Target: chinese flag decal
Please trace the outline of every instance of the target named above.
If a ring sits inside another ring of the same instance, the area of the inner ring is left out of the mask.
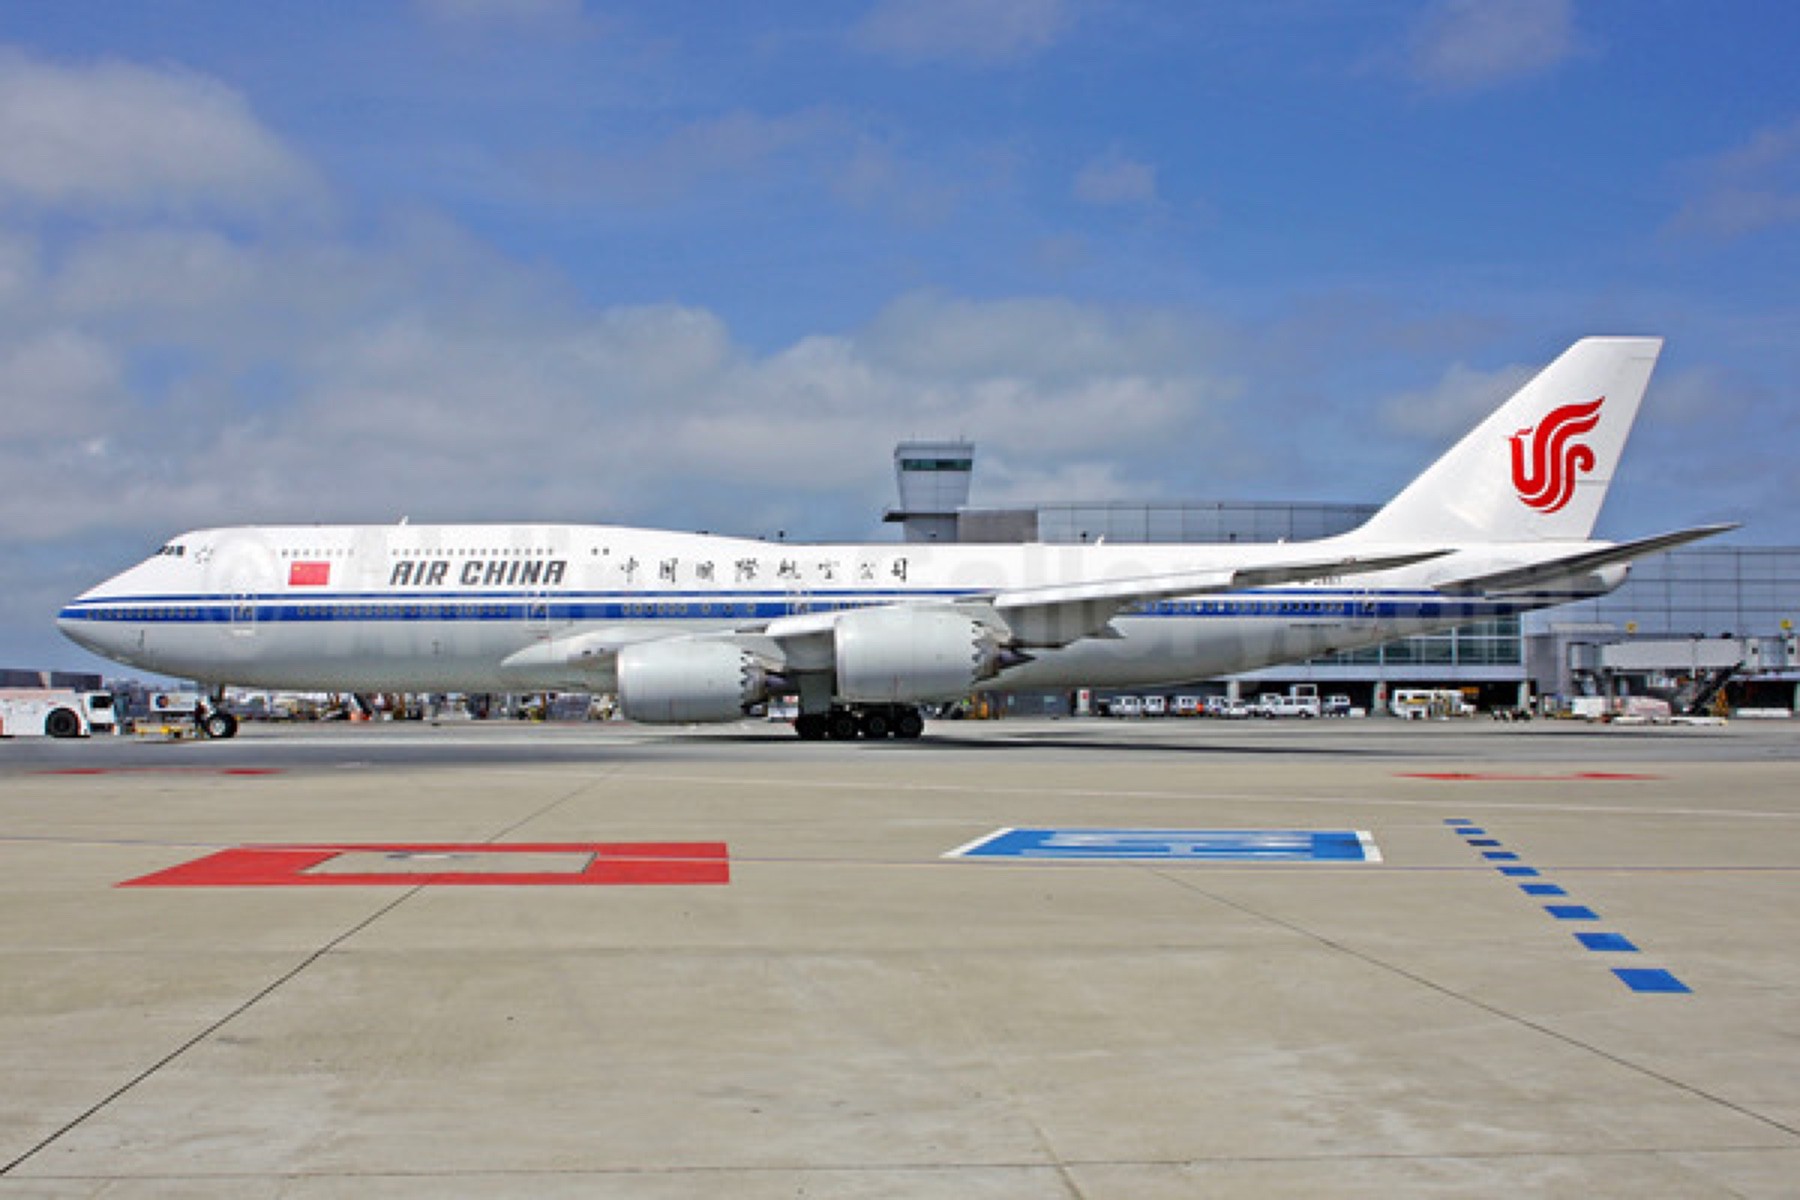
[[[290,586],[328,586],[330,582],[330,562],[314,562],[296,561],[291,564],[288,582]]]

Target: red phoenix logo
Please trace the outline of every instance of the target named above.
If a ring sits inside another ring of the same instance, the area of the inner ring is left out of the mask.
[[[1594,452],[1586,445],[1573,439],[1596,428],[1604,396],[1591,402],[1570,404],[1553,410],[1534,429],[1521,430],[1510,438],[1513,483],[1523,504],[1548,515],[1562,509],[1573,496],[1577,474],[1592,470],[1596,462]]]

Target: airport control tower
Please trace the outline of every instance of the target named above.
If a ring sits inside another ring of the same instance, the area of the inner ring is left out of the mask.
[[[960,441],[908,441],[897,444],[894,454],[900,506],[884,513],[885,522],[902,524],[905,542],[956,541],[958,511],[968,503],[974,455],[974,443]]]

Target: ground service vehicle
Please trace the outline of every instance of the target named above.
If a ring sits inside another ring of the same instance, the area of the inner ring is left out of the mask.
[[[85,737],[91,734],[117,732],[112,694],[104,692],[78,692],[70,690],[19,690],[0,691],[0,736],[72,738]]]

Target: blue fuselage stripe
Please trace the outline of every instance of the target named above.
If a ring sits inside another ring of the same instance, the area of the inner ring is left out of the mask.
[[[894,592],[825,591],[797,592],[490,592],[442,591],[400,595],[392,592],[337,592],[308,595],[258,593],[235,596],[152,595],[111,597],[73,602],[59,611],[60,620],[153,624],[495,621],[618,622],[638,620],[768,620],[795,614],[850,610],[877,605],[951,600],[981,594],[972,590],[920,589]],[[1121,615],[1144,618],[1277,618],[1291,621],[1478,620],[1511,615],[1557,601],[1541,594],[1496,600],[1450,599],[1429,591],[1329,592],[1271,589],[1190,599],[1148,602],[1129,608]]]

